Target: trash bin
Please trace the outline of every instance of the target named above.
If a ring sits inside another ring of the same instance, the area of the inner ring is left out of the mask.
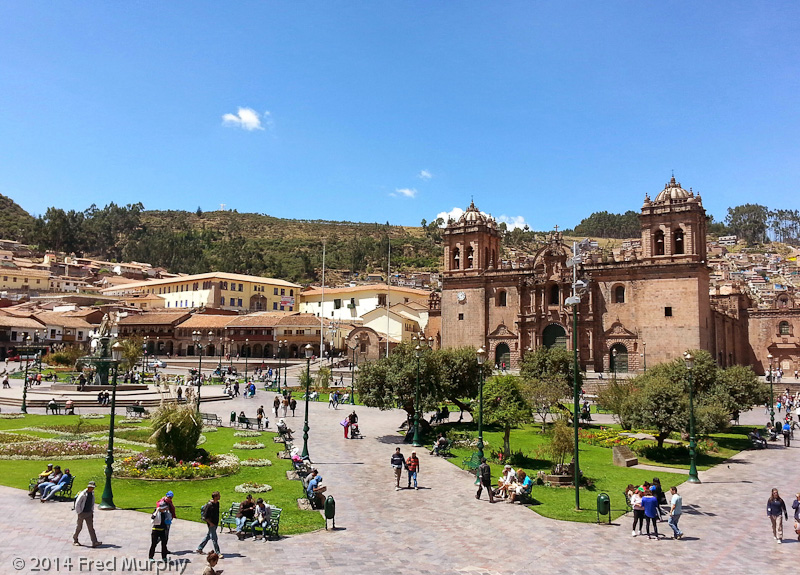
[[[328,528],[328,520],[330,519],[332,522],[332,528],[335,529],[335,501],[333,497],[329,495],[326,499],[324,505],[324,513],[326,521],[326,531]]]
[[[230,423],[231,427],[233,427],[236,421],[236,419],[237,415],[235,411],[232,411],[230,414]]]
[[[602,493],[597,496],[596,504],[597,514],[597,522],[600,523],[600,515],[606,516],[607,514],[609,524],[611,523],[610,508],[610,499],[607,493]]]

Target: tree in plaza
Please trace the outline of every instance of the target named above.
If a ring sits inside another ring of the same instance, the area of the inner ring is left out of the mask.
[[[566,379],[560,376],[555,376],[543,379],[523,380],[522,385],[523,395],[528,403],[533,413],[539,416],[542,422],[542,428],[541,432],[544,433],[547,421],[547,416],[554,412],[563,399],[571,394],[571,388]]]
[[[574,436],[572,428],[568,425],[566,419],[561,418],[556,421],[553,430],[553,436],[549,446],[549,452],[554,471],[557,468],[562,468],[566,459],[569,455],[574,454]]]
[[[139,336],[133,336],[119,341],[122,346],[123,369],[128,370],[136,366],[140,360],[143,354],[143,338]]]
[[[510,435],[511,429],[519,426],[531,420],[531,410],[524,396],[522,384],[519,377],[511,375],[505,375],[491,377],[484,387],[483,418],[486,423],[499,425],[503,430],[503,453],[505,459],[510,455]]]
[[[618,378],[609,380],[601,387],[598,393],[597,402],[599,407],[612,413],[614,418],[619,422],[624,429],[630,429],[632,425],[624,418],[624,405],[627,398],[637,391],[635,379]]]
[[[477,396],[480,379],[480,367],[474,350],[467,348],[457,349],[446,349],[423,352],[419,360],[420,406],[422,411],[433,410],[443,401],[449,401],[457,405],[463,410],[468,410],[469,406],[463,399]],[[382,409],[402,408],[410,414],[414,414],[414,406],[417,377],[417,361],[412,344],[401,344],[396,347],[389,356],[360,364],[356,383],[357,393],[365,405]]]
[[[537,380],[566,381],[570,386],[573,381],[574,362],[572,353],[564,348],[547,348],[543,346],[532,352],[525,354],[520,369],[520,374],[523,379],[530,381]],[[582,383],[582,374],[578,371],[578,384]],[[568,390],[562,397],[572,396]]]
[[[639,388],[637,392],[629,396],[623,404],[621,417],[632,427],[656,430],[656,440],[659,447],[663,446],[664,440],[668,438],[671,433],[685,428],[688,420],[688,397],[685,393],[685,382],[681,380],[671,380],[663,374],[649,373],[636,378]]]

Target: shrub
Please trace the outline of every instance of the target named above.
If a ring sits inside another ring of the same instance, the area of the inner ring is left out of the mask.
[[[620,435],[621,432],[614,430],[602,429],[598,430],[594,429],[579,429],[579,441],[586,443],[590,445],[611,448],[615,446],[627,445],[631,445],[637,441],[634,438]]]
[[[668,445],[661,447],[654,443],[639,443],[632,446],[632,450],[641,456],[653,461],[668,463],[684,463],[688,461],[689,457],[689,449],[688,445]],[[719,447],[713,440],[707,439],[700,439],[696,445],[696,454],[702,454],[716,451]]]
[[[201,435],[202,423],[196,416],[194,408],[189,405],[178,405],[171,403],[166,403],[153,414],[152,420],[153,438],[160,454],[173,457],[178,460],[191,461],[196,456],[198,441]]]
[[[85,355],[84,351],[78,347],[74,346],[69,346],[62,350],[53,352],[46,355],[42,358],[42,362],[51,365],[58,365],[70,367],[75,365],[77,359]]]

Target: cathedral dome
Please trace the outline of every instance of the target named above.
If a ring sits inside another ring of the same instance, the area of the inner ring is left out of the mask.
[[[674,176],[672,176],[671,180],[666,184],[664,189],[658,194],[653,202],[657,204],[662,203],[685,202],[694,197],[693,193],[682,188],[680,183],[676,181]]]
[[[458,223],[474,224],[479,223],[490,225],[494,223],[494,219],[484,214],[472,202],[465,212],[459,219]]]

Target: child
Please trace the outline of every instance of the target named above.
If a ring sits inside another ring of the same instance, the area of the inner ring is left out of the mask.
[[[217,564],[219,560],[219,555],[212,551],[207,555],[207,559],[208,565],[203,569],[202,575],[217,575],[221,574],[223,570],[215,570],[214,568]]]

